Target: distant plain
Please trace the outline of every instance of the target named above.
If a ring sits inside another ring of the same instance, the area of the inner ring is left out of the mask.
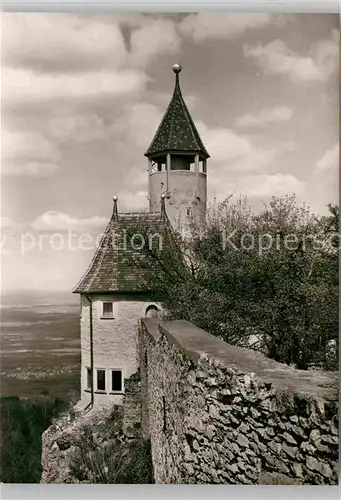
[[[80,334],[79,330],[80,316],[79,297],[69,292],[1,291],[0,327],[1,339],[0,348],[1,354],[0,377],[1,396],[18,396],[24,398],[46,395],[76,398],[79,394],[80,366]]]

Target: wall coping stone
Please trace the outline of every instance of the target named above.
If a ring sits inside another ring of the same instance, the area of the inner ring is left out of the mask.
[[[143,325],[144,323],[145,328],[155,341],[158,341],[161,337],[162,335],[159,328],[159,321],[156,315],[155,317],[146,318],[142,318],[141,321]]]
[[[239,372],[252,374],[265,382],[271,383],[284,390],[311,397],[333,401],[338,399],[337,386],[338,376],[337,372],[314,371],[308,370],[299,370],[275,361],[256,351],[232,345],[213,335],[185,320],[160,321],[155,317],[146,319],[145,317],[142,322],[150,335],[157,343],[165,335],[168,340],[175,345],[192,361],[196,363],[201,358],[205,357],[211,360],[215,360],[221,365],[229,369],[234,369]]]

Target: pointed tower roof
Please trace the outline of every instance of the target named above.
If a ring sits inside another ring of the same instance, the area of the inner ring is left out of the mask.
[[[148,157],[160,154],[171,152],[175,152],[187,154],[189,153],[198,154],[205,159],[210,156],[207,151],[201,139],[188,109],[182,95],[179,80],[179,74],[182,68],[179,64],[174,64],[173,69],[176,76],[174,92],[171,100],[150,146],[144,155]]]

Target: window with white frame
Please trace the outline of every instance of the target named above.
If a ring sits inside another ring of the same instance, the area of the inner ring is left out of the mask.
[[[191,208],[187,208],[186,211],[186,215],[189,217],[193,216],[192,215],[192,209]]]
[[[97,369],[96,374],[97,374],[96,389],[98,391],[106,391],[106,371],[103,369]]]
[[[111,392],[123,392],[123,381],[122,370],[116,369],[115,370],[111,370]]]
[[[114,319],[114,306],[113,302],[103,302],[102,305],[102,313],[101,317],[104,319]]]

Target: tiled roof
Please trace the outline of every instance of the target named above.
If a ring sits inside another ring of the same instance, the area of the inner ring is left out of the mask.
[[[137,264],[143,253],[133,249],[131,243],[131,233],[142,227],[148,227],[147,231],[154,234],[162,231],[165,227],[169,228],[169,221],[164,213],[129,213],[117,214],[115,211],[104,233],[97,249],[87,270],[79,282],[73,290],[74,293],[138,292],[148,291],[144,285],[143,270]],[[137,237],[135,243],[137,249],[142,240]]]
[[[181,152],[190,153],[188,152],[199,153],[203,158],[208,158],[209,155],[201,139],[184,100],[181,91],[179,81],[179,75],[176,73],[176,80],[174,92],[171,101],[157,130],[153,140],[145,155],[146,157],[169,152]]]

